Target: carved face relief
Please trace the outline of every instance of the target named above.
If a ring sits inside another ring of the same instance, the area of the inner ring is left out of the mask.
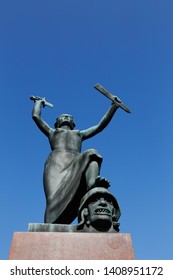
[[[114,211],[114,207],[112,203],[105,198],[103,197],[99,198],[98,199],[98,200],[91,202],[90,203],[88,206],[88,213],[89,211],[88,218],[89,219],[91,226],[92,226],[99,229],[108,229],[111,227],[112,223],[112,216]]]

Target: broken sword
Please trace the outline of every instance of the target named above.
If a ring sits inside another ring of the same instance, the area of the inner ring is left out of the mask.
[[[127,113],[131,113],[130,109],[128,108],[120,101],[118,99],[116,96],[114,96],[99,84],[97,84],[93,87],[96,89],[112,101],[119,107],[126,111]]]

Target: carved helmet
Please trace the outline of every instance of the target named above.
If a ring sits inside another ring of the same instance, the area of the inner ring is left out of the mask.
[[[81,200],[80,205],[78,211],[78,222],[80,223],[82,219],[82,212],[90,203],[91,202],[97,200],[98,197],[103,197],[109,201],[111,201],[115,209],[116,215],[116,221],[118,221],[121,215],[121,213],[119,205],[116,199],[111,192],[106,189],[107,188],[101,187],[96,187],[94,188],[93,188],[86,193]]]

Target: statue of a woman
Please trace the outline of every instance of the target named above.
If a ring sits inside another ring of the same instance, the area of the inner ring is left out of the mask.
[[[70,224],[76,217],[80,201],[83,196],[88,190],[97,185],[106,187],[105,185],[109,186],[109,182],[104,178],[99,177],[102,160],[101,155],[94,149],[89,149],[82,153],[81,152],[81,146],[83,141],[94,136],[99,133],[108,125],[112,118],[118,107],[114,102],[112,104],[106,113],[98,124],[82,131],[74,130],[75,124],[72,116],[68,114],[64,114],[58,117],[54,125],[54,129],[49,126],[41,117],[41,108],[45,105],[45,99],[41,98],[34,99],[34,106],[32,114],[33,119],[39,128],[48,138],[52,150],[45,163],[44,170],[43,180],[46,199],[45,223],[49,223]]]

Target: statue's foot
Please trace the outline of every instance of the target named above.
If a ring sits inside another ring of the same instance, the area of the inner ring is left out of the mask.
[[[90,187],[92,188],[99,187],[108,188],[110,186],[110,182],[108,181],[109,180],[103,177],[102,178],[99,176],[98,176],[95,181],[94,185]]]

